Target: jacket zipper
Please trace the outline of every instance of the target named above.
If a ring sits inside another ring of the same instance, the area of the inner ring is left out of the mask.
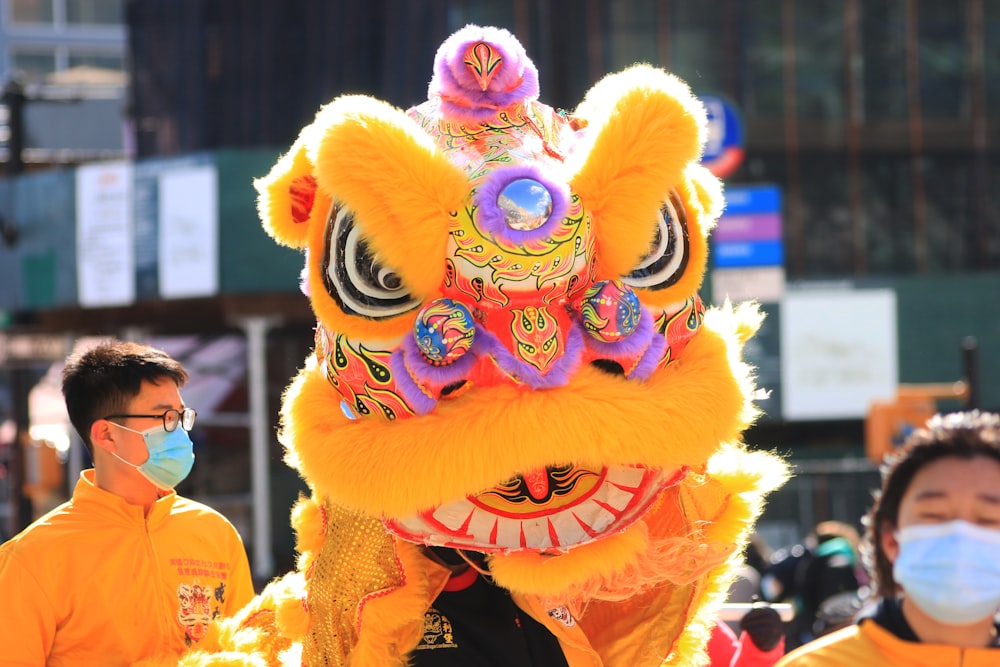
[[[171,642],[168,619],[163,614],[164,609],[162,600],[163,594],[162,588],[164,584],[160,581],[156,558],[156,551],[150,530],[148,517],[144,517],[144,531],[147,550],[147,566],[150,572],[154,593],[152,601],[156,608],[152,611],[159,620],[161,638],[160,643],[166,642],[168,646]]]

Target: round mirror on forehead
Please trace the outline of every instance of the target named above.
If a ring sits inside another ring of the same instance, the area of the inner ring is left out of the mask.
[[[541,183],[533,179],[523,178],[512,181],[502,189],[497,199],[497,206],[503,213],[505,221],[508,227],[517,231],[529,231],[541,227],[550,217],[553,207],[553,198],[547,188]]]

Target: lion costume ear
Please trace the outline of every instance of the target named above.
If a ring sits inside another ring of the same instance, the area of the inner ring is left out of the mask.
[[[647,65],[637,65],[620,72],[606,76],[589,91],[575,113],[588,123],[583,145],[578,148],[570,166],[572,188],[582,197],[592,215],[599,248],[598,278],[615,279],[628,274],[649,250],[656,231],[658,211],[670,192],[680,184],[685,166],[698,159],[706,133],[706,117],[703,107],[683,81],[661,70]]]
[[[465,173],[446,159],[431,137],[403,112],[384,102],[365,96],[344,96],[327,105],[316,117],[317,137],[308,150],[316,165],[315,173],[319,190],[330,193],[334,200],[352,211],[370,250],[378,260],[393,268],[413,295],[422,298],[435,294],[443,281],[449,220],[457,213],[467,197],[469,187]]]
[[[312,126],[307,126],[288,152],[279,159],[266,176],[255,180],[254,186],[258,192],[258,213],[268,234],[279,244],[299,249],[307,245],[309,222],[315,215],[325,215],[325,207],[316,201],[316,180],[313,174],[313,163],[306,154]]]

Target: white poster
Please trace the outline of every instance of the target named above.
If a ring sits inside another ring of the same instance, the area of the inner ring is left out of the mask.
[[[781,303],[780,330],[782,397],[782,415],[787,420],[855,419],[866,416],[871,401],[886,401],[895,397],[898,383],[898,355],[896,295],[892,289],[826,290],[789,290]]]
[[[187,298],[209,296],[218,293],[218,185],[215,165],[204,165],[174,169],[163,172],[159,180],[158,280],[160,295],[164,298]]]
[[[90,307],[118,306],[131,304],[135,298],[135,271],[132,208],[133,167],[129,162],[110,162],[82,166],[76,169],[76,239],[78,300],[81,306]]]
[[[711,271],[711,283],[713,303],[722,304],[727,297],[733,302],[739,302],[753,300],[764,303],[775,303],[780,301],[785,291],[785,269],[781,266],[750,266],[746,267],[718,268]]]

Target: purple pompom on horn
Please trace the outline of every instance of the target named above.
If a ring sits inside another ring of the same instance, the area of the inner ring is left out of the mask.
[[[441,45],[435,57],[434,74],[429,87],[429,96],[440,98],[442,115],[450,120],[482,122],[495,116],[498,111],[514,104],[537,98],[539,91],[537,70],[516,38],[507,31],[502,29],[469,25],[454,34]]]

